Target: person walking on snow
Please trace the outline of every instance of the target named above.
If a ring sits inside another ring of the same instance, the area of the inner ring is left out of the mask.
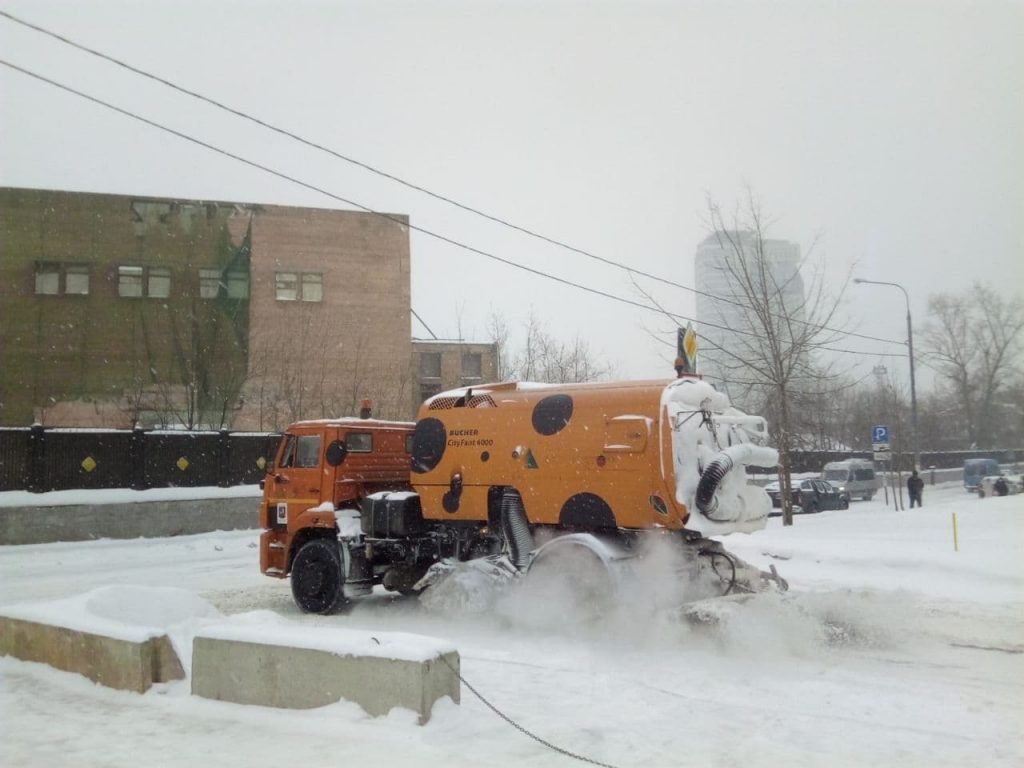
[[[918,473],[915,469],[908,479],[907,484],[911,509],[916,503],[918,507],[923,507],[922,502],[923,480],[919,477]]]

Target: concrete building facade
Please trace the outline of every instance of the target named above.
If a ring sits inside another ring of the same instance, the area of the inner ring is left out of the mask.
[[[236,429],[280,429],[292,420],[354,413],[363,398],[371,397],[381,417],[407,418],[418,381],[412,353],[410,310],[410,259],[407,217],[346,211],[28,189],[2,188],[0,192],[0,422],[6,425],[103,426],[230,427]]]

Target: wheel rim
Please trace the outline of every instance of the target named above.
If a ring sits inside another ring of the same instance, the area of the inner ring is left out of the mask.
[[[320,596],[324,591],[324,587],[327,580],[327,566],[322,559],[318,559],[309,563],[300,573],[298,587],[300,594],[306,597],[313,597]]]

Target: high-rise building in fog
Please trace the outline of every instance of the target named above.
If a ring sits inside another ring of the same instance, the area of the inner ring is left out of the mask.
[[[744,307],[749,305],[740,282],[727,265],[738,261],[738,252],[742,252],[748,264],[753,265],[758,255],[756,234],[749,231],[714,232],[698,245],[695,262],[696,274],[698,332],[701,339],[698,361],[698,371],[717,387],[727,392],[735,399],[739,399],[758,378],[756,374],[743,366],[741,360],[759,341],[753,334],[760,334],[763,329],[751,325],[750,318]],[[803,318],[804,286],[799,272],[800,248],[798,244],[783,240],[762,239],[760,252],[764,257],[767,286],[774,292],[780,311],[784,310],[798,320]]]

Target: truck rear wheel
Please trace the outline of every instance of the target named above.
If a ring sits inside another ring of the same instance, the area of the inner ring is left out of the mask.
[[[539,604],[545,603],[556,606],[557,623],[591,625],[597,623],[611,611],[616,597],[616,591],[607,564],[593,551],[580,544],[554,548],[544,552],[534,560],[526,574],[524,586],[526,592]]]
[[[339,547],[336,541],[318,537],[309,541],[301,547],[294,560],[291,573],[291,584],[293,596],[296,603],[304,612],[326,614],[335,612],[345,605],[346,601],[343,594],[344,577],[342,571]]]

